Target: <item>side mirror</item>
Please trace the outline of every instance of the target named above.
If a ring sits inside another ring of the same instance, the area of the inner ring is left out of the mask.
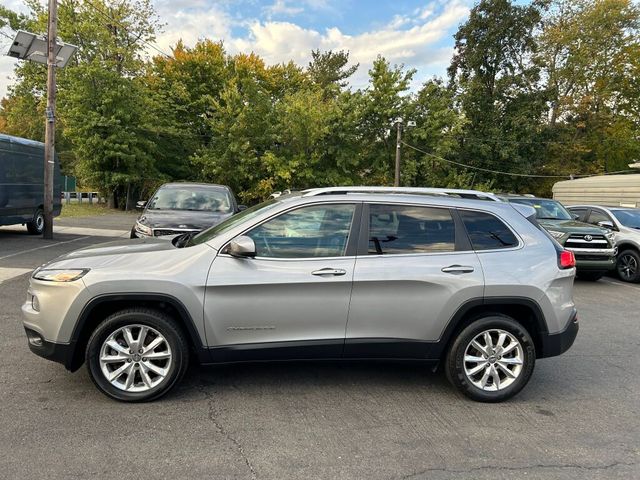
[[[139,210],[143,210],[146,206],[147,202],[143,200],[139,200],[141,201],[136,202],[136,209]]]
[[[614,230],[615,228],[612,222],[610,221],[601,221],[597,223],[598,226],[609,229],[610,230]]]
[[[234,257],[241,258],[252,258],[256,256],[256,249],[255,242],[250,237],[246,236],[239,236],[231,241],[228,246],[225,252]]]
[[[580,217],[580,215],[576,214],[572,214],[572,216],[574,220],[578,220]]]
[[[238,212],[240,212],[246,210],[248,207],[245,205],[238,205]]]

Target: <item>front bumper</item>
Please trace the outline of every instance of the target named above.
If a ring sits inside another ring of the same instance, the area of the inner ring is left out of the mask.
[[[577,248],[566,248],[574,253],[576,260],[576,269],[584,271],[604,271],[613,270],[616,265],[616,260],[617,248],[601,249]]]
[[[68,370],[73,370],[72,362],[75,346],[73,343],[65,344],[51,342],[46,340],[36,331],[25,327],[29,347],[32,352],[37,355],[48,360],[63,364]]]
[[[579,329],[579,324],[577,314],[575,311],[566,328],[560,332],[552,334],[545,333],[541,334],[540,343],[541,350],[538,353],[537,358],[543,358],[557,356],[565,352],[573,345]]]

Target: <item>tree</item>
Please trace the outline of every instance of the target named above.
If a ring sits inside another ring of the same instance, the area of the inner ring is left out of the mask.
[[[347,86],[347,79],[357,71],[359,64],[354,65],[347,67],[349,60],[349,53],[341,50],[336,52],[330,51],[322,52],[318,49],[311,52],[312,60],[308,65],[307,71],[313,83],[326,92],[326,95],[335,96],[339,91]]]
[[[369,72],[369,85],[366,91],[359,97],[360,103],[358,108],[359,124],[356,128],[360,137],[361,155],[369,179],[381,184],[390,183],[393,177],[392,171],[395,159],[395,141],[389,141],[389,130],[396,118],[405,116],[412,98],[408,95],[411,81],[416,72],[413,68],[405,72],[403,65],[392,67],[388,61],[382,57],[378,56]]]
[[[543,149],[540,126],[545,107],[546,93],[539,83],[540,78],[539,67],[531,60],[536,52],[535,32],[540,23],[541,13],[539,4],[535,2],[529,5],[516,5],[507,0],[481,0],[471,11],[467,22],[461,26],[455,36],[455,53],[449,70],[450,86],[457,89],[458,100],[467,121],[460,139],[460,160],[465,163],[492,169],[523,173],[535,172],[540,168]],[[497,186],[507,190],[522,188],[523,184],[518,178],[502,176],[496,179]],[[489,175],[479,173],[478,177],[485,181],[490,179]]]
[[[549,128],[556,143],[550,146],[550,152],[557,169],[570,165],[580,172],[598,173],[626,169],[629,160],[638,158],[640,147],[637,140],[640,126],[640,113],[638,100],[640,93],[638,78],[640,71],[640,8],[629,0],[582,0],[569,2],[557,0],[551,6],[539,38],[540,48],[538,60],[544,69],[550,94],[549,115]]]

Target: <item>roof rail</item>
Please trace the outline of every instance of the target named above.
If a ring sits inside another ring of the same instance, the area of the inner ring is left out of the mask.
[[[526,193],[522,194],[516,193],[507,193],[497,192],[496,195],[501,197],[505,197],[512,198],[510,197],[517,198],[524,198],[522,197],[529,198],[537,198],[534,194]]]
[[[399,187],[357,186],[346,186],[344,187],[328,187],[303,190],[302,195],[306,197],[313,196],[336,194],[367,193],[398,194],[428,195],[439,196],[451,196],[469,199],[474,199],[496,201],[500,201],[498,197],[492,193],[473,190],[458,189],[415,187]]]

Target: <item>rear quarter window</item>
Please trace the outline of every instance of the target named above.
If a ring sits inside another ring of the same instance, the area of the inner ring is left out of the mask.
[[[516,247],[519,243],[518,240],[511,230],[499,219],[490,213],[471,211],[462,211],[461,209],[460,214],[470,239],[472,246],[474,250],[492,250]]]

